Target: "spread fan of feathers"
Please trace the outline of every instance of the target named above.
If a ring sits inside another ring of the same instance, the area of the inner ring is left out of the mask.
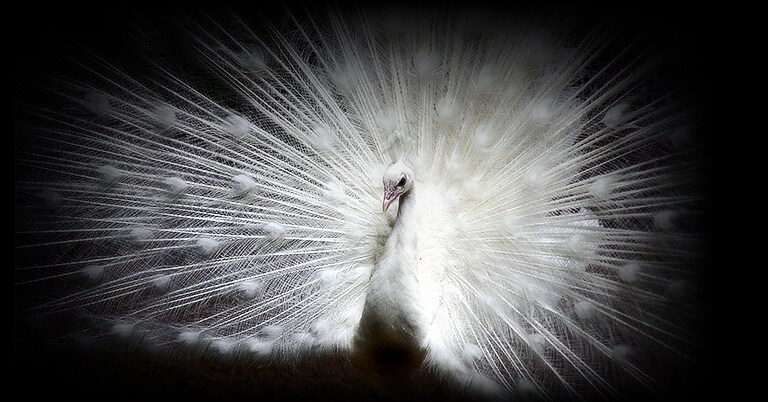
[[[45,317],[49,342],[107,347],[125,344],[175,360],[185,353],[279,364],[322,354],[346,356],[353,371],[368,373],[386,384],[415,382],[427,373],[453,396],[564,398],[631,397],[636,391],[662,396],[675,386],[669,375],[695,365],[700,346],[695,329],[703,292],[700,226],[703,210],[702,146],[697,139],[696,104],[677,88],[647,84],[659,59],[642,41],[613,44],[610,31],[522,18],[497,24],[470,14],[356,12],[293,13],[284,21],[247,22],[233,14],[222,20],[199,18],[172,21],[188,57],[179,63],[166,62],[153,35],[135,36],[148,55],[123,67],[94,52],[71,58],[76,73],[43,77],[46,101],[16,104],[26,117],[26,136],[16,155],[16,291],[22,317]]]

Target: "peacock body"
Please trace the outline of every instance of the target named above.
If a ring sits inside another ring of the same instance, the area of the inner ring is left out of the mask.
[[[346,356],[354,367],[384,381],[408,381],[427,372],[457,396],[569,398],[633,397],[637,389],[663,395],[676,385],[667,381],[668,372],[692,365],[701,345],[695,330],[703,293],[700,220],[704,212],[702,145],[697,139],[694,102],[678,92],[644,90],[654,60],[645,49],[612,47],[608,35],[597,28],[575,36],[576,27],[519,20],[511,28],[460,15],[357,12],[295,13],[283,24],[252,25],[230,15],[227,27],[217,20],[187,19],[175,22],[194,60],[205,68],[207,81],[196,81],[161,60],[152,38],[140,38],[151,56],[140,60],[136,76],[96,54],[74,61],[80,74],[44,79],[51,102],[21,104],[30,129],[16,157],[17,239],[16,292],[25,316],[45,317],[48,335],[57,343],[81,342],[93,348],[124,344],[174,360],[185,354],[277,364],[324,354]],[[409,189],[381,211],[389,174],[396,185],[406,171]]]

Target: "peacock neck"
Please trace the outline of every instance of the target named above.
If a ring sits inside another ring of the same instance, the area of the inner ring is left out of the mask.
[[[418,246],[418,232],[417,223],[418,215],[416,211],[416,197],[415,188],[399,196],[398,213],[392,231],[385,245],[385,255],[391,257],[387,262],[383,261],[379,264],[379,268],[385,268],[391,271],[392,275],[398,275],[398,277],[407,278],[415,277],[416,253]]]
[[[415,188],[411,188],[408,192],[403,193],[399,198],[398,211],[395,226],[397,227],[403,220],[407,221],[413,214],[414,206],[416,197],[415,194]]]
[[[416,223],[417,216],[416,211],[416,199],[415,188],[401,195],[398,201],[398,210],[395,222],[391,233],[385,244],[384,254],[377,265],[376,270],[380,275],[392,276],[398,279],[395,283],[414,277],[416,253],[418,246]]]
[[[416,223],[416,193],[412,190],[400,196],[396,221],[391,233],[385,244],[384,251],[376,264],[368,286],[365,303],[356,339],[357,347],[363,350],[395,349],[412,357],[420,354],[422,333],[418,286],[416,278],[418,244]]]

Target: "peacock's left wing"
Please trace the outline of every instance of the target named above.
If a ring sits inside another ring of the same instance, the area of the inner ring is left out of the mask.
[[[17,161],[28,167],[16,182],[24,210],[36,217],[24,220],[18,233],[22,249],[42,250],[45,255],[21,264],[18,270],[18,287],[46,312],[78,311],[76,324],[66,324],[60,335],[85,339],[123,337],[159,347],[217,350],[226,354],[240,349],[266,356],[277,350],[290,360],[311,349],[347,349],[362,310],[365,286],[392,220],[380,212],[381,176],[385,163],[376,137],[339,98],[340,87],[314,68],[329,67],[308,62],[300,47],[276,32],[271,48],[244,26],[237,42],[221,30],[192,28],[188,41],[218,80],[213,82],[172,70],[158,55],[133,64],[134,71],[123,71],[91,54],[79,68],[89,71],[88,80],[61,80],[50,84],[49,93],[62,103],[56,110],[37,103],[26,108],[35,118],[34,136]]]

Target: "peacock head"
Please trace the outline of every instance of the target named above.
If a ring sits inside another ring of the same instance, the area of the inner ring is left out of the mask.
[[[384,190],[383,205],[383,211],[386,212],[390,204],[400,197],[401,195],[406,193],[413,188],[414,182],[414,175],[412,170],[401,161],[397,161],[389,165],[385,171],[383,177]]]

